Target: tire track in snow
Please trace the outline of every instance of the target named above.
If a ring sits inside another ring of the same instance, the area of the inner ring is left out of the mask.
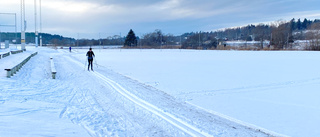
[[[92,72],[92,74],[103,81],[106,85],[110,86],[115,89],[115,90],[126,98],[134,103],[139,106],[160,117],[174,126],[188,134],[192,136],[213,136],[203,131],[184,121],[178,118],[167,112],[165,112],[159,108],[145,101],[134,95],[127,90],[119,84],[112,80],[108,78],[97,72]],[[66,57],[71,61],[79,65],[79,66],[83,66],[83,64],[69,57]]]

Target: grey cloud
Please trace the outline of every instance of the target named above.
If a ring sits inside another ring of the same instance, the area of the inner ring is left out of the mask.
[[[196,31],[213,30],[222,28],[259,22],[274,21],[279,19],[296,18],[298,12],[300,17],[308,14],[316,19],[319,10],[318,6],[320,2],[316,0],[307,0],[303,1],[295,0],[210,0],[47,0],[43,0],[43,4],[51,2],[43,10],[43,26],[45,31],[56,33],[76,33],[81,32],[85,33],[98,32],[108,32],[112,33],[126,32],[132,28],[139,32],[149,32],[155,29],[163,29],[165,33],[185,32]],[[33,30],[33,7],[28,7],[28,30]],[[51,6],[56,2],[63,3],[61,9],[61,5]],[[3,4],[7,0],[0,0]],[[63,7],[66,3],[71,5]]]

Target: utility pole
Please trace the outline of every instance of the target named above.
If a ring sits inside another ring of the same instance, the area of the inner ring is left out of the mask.
[[[15,43],[17,49],[17,16],[15,12]]]
[[[142,36],[140,32],[139,42],[140,48],[140,52],[142,48],[142,39],[140,37]]]
[[[201,40],[200,42],[201,36],[201,30],[199,33],[199,48],[198,46],[199,50],[201,46]]]
[[[273,40],[272,36],[273,36],[271,32],[271,38],[269,44],[269,49],[271,48],[272,42],[272,38]]]
[[[288,32],[287,40],[287,44],[286,48],[288,49],[289,47],[289,34]]]
[[[161,37],[160,45],[161,51],[162,49],[162,35],[159,36]]]
[[[118,44],[123,45],[122,40],[122,35],[120,31],[120,43]]]
[[[27,25],[26,23],[25,16],[25,1],[23,0],[21,0],[21,50],[25,50],[25,33]]]
[[[180,35],[180,47],[182,47],[182,35]]]
[[[35,46],[38,47],[38,37],[37,24],[37,2],[36,1],[38,0],[34,0],[35,16]]]
[[[40,1],[39,6],[40,4],[40,31],[39,36],[40,34],[39,38],[40,36],[40,47],[42,47],[42,33],[41,35],[42,31],[42,8],[41,10],[42,6],[41,8],[42,4],[41,6],[41,0],[38,1]]]
[[[79,33],[77,33],[77,47],[79,47]]]
[[[99,31],[99,47],[100,45],[99,51],[101,52],[102,45],[101,44],[101,35]]]

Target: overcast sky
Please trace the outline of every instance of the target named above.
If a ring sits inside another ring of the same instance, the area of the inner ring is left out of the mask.
[[[273,22],[281,19],[286,20],[302,18],[313,19],[320,19],[320,0],[42,0],[42,31],[46,33],[57,34],[75,38],[80,37],[95,38],[100,37],[104,37],[116,35],[126,35],[131,28],[137,35],[141,35],[152,32],[156,29],[160,29],[165,34],[169,34],[179,35],[186,32],[209,31],[225,28],[252,24]],[[17,13],[17,17],[18,31],[21,31],[20,24],[20,0],[0,0],[0,13]],[[26,0],[26,8],[27,32],[35,32],[34,13],[34,0]],[[0,14],[0,25],[14,24],[14,16]],[[0,26],[0,31],[14,31],[14,28]],[[37,1],[39,6],[39,0]]]

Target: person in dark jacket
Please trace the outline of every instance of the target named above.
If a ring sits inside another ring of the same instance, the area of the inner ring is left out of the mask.
[[[90,48],[86,55],[87,57],[88,55],[88,70],[89,72],[89,68],[91,64],[91,69],[93,72],[93,67],[92,63],[93,61],[93,57],[95,57],[94,52],[93,53],[92,48]]]

